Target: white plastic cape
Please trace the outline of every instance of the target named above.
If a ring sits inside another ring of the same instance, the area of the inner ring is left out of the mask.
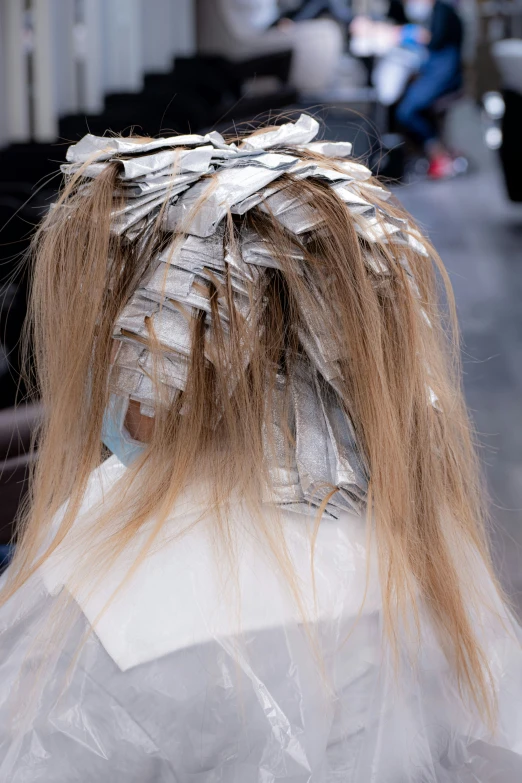
[[[237,602],[228,599],[230,592],[213,554],[210,520],[204,520],[179,539],[166,536],[120,591],[76,655],[79,643],[125,574],[133,552],[122,557],[93,594],[75,593],[76,622],[49,650],[35,643],[70,581],[75,565],[67,556],[54,557],[0,612],[0,781],[12,783],[153,783],[408,783],[520,783],[522,779],[522,661],[520,630],[498,605],[503,621],[487,612],[477,621],[498,691],[500,728],[493,738],[473,710],[463,706],[456,684],[426,619],[423,623],[422,640],[415,668],[406,662],[412,658],[405,636],[401,646],[402,661],[397,673],[382,636],[381,600],[373,553],[367,582],[367,547],[363,520],[343,512],[338,520],[327,518],[321,524],[315,555],[315,600],[310,577],[310,537],[314,519],[282,511],[286,542],[299,579],[304,612],[310,620],[308,631],[284,581],[252,532],[253,526],[239,503],[233,512],[237,517]],[[114,456],[93,474],[81,518],[88,523],[90,509],[126,470]],[[197,491],[183,496],[172,517],[172,531],[198,519]],[[36,670],[44,654],[46,677],[24,724],[16,708],[36,698],[27,692],[28,672]]]

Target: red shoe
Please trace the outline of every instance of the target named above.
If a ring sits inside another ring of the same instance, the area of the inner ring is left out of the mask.
[[[432,159],[429,166],[427,174],[428,178],[435,180],[447,179],[453,177],[455,174],[454,160],[449,154],[441,154]]]

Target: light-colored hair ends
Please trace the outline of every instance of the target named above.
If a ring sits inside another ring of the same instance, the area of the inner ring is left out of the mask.
[[[429,611],[460,684],[492,722],[494,701],[487,662],[473,628],[483,598],[474,590],[473,569],[477,559],[491,572],[478,467],[460,384],[459,351],[454,303],[447,275],[433,248],[426,242],[429,258],[387,236],[384,242],[366,243],[357,231],[356,220],[333,190],[318,180],[294,180],[287,175],[293,194],[316,209],[323,220],[306,245],[290,234],[269,214],[255,208],[243,218],[229,216],[225,229],[231,242],[245,223],[268,241],[281,269],[264,271],[264,310],[258,314],[262,329],[251,330],[236,310],[230,288],[217,285],[211,297],[213,328],[213,364],[204,359],[204,321],[193,318],[191,357],[186,391],[167,401],[158,382],[158,403],[149,444],[144,454],[128,472],[97,524],[104,528],[103,546],[95,549],[85,540],[85,558],[100,575],[152,515],[157,520],[151,539],[160,530],[184,485],[204,472],[212,481],[219,540],[225,551],[230,537],[225,506],[235,492],[248,497],[260,512],[263,488],[269,481],[266,436],[271,430],[268,411],[289,403],[276,394],[276,373],[289,372],[299,350],[297,300],[307,302],[309,317],[321,323],[341,358],[340,400],[352,419],[370,471],[368,521],[377,545],[386,633],[396,647],[398,629],[422,602]],[[18,590],[62,541],[77,517],[91,471],[102,461],[101,428],[108,397],[113,325],[159,248],[173,241],[158,221],[133,242],[111,233],[111,213],[118,205],[118,167],[112,165],[92,181],[72,179],[34,237],[29,332],[36,372],[36,389],[44,404],[45,418],[38,439],[38,458],[32,479],[30,502],[21,521],[15,559],[1,597],[3,603]],[[266,527],[262,532],[291,582],[291,565],[278,534]],[[306,259],[307,275],[297,275],[290,255],[297,247]],[[67,500],[67,509],[51,538],[53,519]],[[150,346],[161,363],[161,343],[151,334]],[[403,219],[401,208],[386,202],[387,212]],[[223,340],[222,313],[227,312],[229,339]],[[327,307],[321,309],[311,292],[318,288]],[[366,262],[368,253],[379,263],[378,275]],[[251,290],[252,306],[260,299]],[[367,194],[378,205],[378,196]]]

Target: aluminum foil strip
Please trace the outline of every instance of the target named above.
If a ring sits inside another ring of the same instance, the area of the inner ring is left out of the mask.
[[[335,380],[341,378],[341,374],[339,366],[336,360],[329,361],[325,360],[324,356],[321,349],[313,335],[301,327],[298,331],[299,341],[310,362],[322,376],[326,380],[335,388]]]
[[[273,256],[269,246],[255,234],[250,235],[245,232],[244,238],[241,243],[241,253],[243,261],[248,265],[269,269],[268,268],[280,269],[280,264],[277,258]],[[301,275],[303,274],[303,269],[304,255],[297,250],[286,255],[294,262],[294,271]]]
[[[244,214],[254,207],[265,201],[273,195],[284,190],[289,187],[291,183],[287,181],[276,182],[261,192],[255,193],[242,201],[232,206],[231,213],[240,215]],[[302,179],[312,175],[315,170],[316,164],[302,161],[298,161],[287,173],[292,175],[292,179]]]
[[[296,196],[286,189],[282,189],[267,197],[263,202],[261,209],[270,214],[277,216],[297,206],[301,206],[302,204],[301,200]]]
[[[155,377],[161,383],[179,390],[184,390],[186,387],[189,365],[185,356],[171,354],[155,358],[150,352],[146,351],[140,359],[140,367],[144,374],[154,381]]]
[[[351,155],[353,146],[350,142],[337,142],[319,141],[315,142],[313,141],[300,147],[301,149],[315,154],[319,154],[326,157],[341,158],[347,157]]]
[[[145,218],[151,217],[155,214],[159,214],[160,209],[165,202],[164,194],[161,194],[135,208],[128,209],[127,211],[121,210],[114,213],[114,220],[111,229],[112,233],[117,234],[127,233],[129,229],[137,225]],[[177,199],[177,194],[171,197]]]
[[[140,199],[157,196],[161,193],[167,194],[169,186],[173,184],[173,177],[164,176],[155,180],[132,183],[123,183],[121,188],[117,190],[115,195],[122,197],[129,201],[136,201]]]
[[[424,243],[422,235],[417,231],[413,228],[409,227],[407,234],[407,244],[416,252],[426,257],[429,257],[429,253]]]
[[[147,216],[144,216],[134,223],[129,227],[125,229],[124,234],[124,238],[126,242],[138,241],[143,233],[150,225],[150,221],[147,220]]]
[[[339,353],[339,342],[329,334],[322,319],[312,314],[309,309],[309,303],[313,299],[318,312],[327,312],[327,305],[324,299],[322,292],[311,282],[308,296],[303,295],[300,291],[296,293],[296,301],[301,315],[302,323],[306,325],[306,329],[322,356],[326,366],[335,366],[335,364],[341,357]]]
[[[233,291],[240,295],[238,301],[240,302],[246,298],[250,305],[250,297],[252,294],[252,285],[258,283],[260,274],[252,274],[252,270],[249,270],[251,274],[248,279],[240,272],[235,270],[233,266],[229,265],[227,269],[226,275],[212,270],[204,270],[200,273],[203,278],[215,284],[218,288],[218,295],[221,297],[222,292],[229,283]],[[240,306],[240,310],[243,314],[244,308]]]
[[[177,174],[183,174],[189,172],[203,174],[209,171],[213,150],[212,146],[204,146],[193,149],[166,151],[122,161],[124,173],[121,178],[129,180],[144,177],[151,173],[170,169]]]
[[[348,173],[340,171],[334,168],[329,168],[325,166],[321,166],[320,164],[315,164],[315,169],[307,175],[310,177],[315,177],[320,179],[324,179],[330,182],[349,181],[353,181],[353,178]]]
[[[207,284],[199,277],[199,290],[191,286],[187,293],[181,292],[174,287],[165,293],[150,291],[146,289],[142,292],[165,305],[177,303],[195,310],[201,310],[209,314],[211,313],[210,296]]]
[[[392,193],[377,185],[368,182],[364,182],[359,186],[363,188],[364,193],[373,194],[383,201],[388,201],[391,197]]]
[[[143,353],[147,351],[147,350],[144,346],[134,342],[124,342],[120,341],[118,347],[117,353],[113,363],[116,364],[120,367],[132,370],[139,370],[139,360]]]
[[[353,207],[357,207],[359,206],[364,208],[364,212],[375,212],[375,207],[359,193],[357,193],[355,189],[344,183],[333,183],[332,188],[343,201],[350,206],[350,211]]]
[[[226,160],[221,161],[219,164],[222,168],[229,168],[233,166],[240,168],[249,165],[262,166],[273,169],[280,169],[287,170],[294,166],[299,160],[297,157],[283,153],[265,153],[261,152],[256,155],[249,154],[242,157],[235,155]]]
[[[306,499],[298,483],[293,483],[284,469],[280,471],[274,466],[269,472],[271,485],[270,489],[265,491],[262,499],[264,503],[271,503],[285,508],[286,509],[306,514],[310,514],[310,506],[306,503]]]
[[[380,277],[389,277],[390,271],[388,267],[385,262],[374,255],[368,252],[363,252],[363,256],[366,266],[376,275]]]
[[[134,331],[134,328],[141,318],[141,322],[146,318],[150,317],[158,310],[158,306],[152,302],[142,297],[136,292],[124,308],[116,321],[116,326],[118,331],[125,330]]]
[[[279,146],[285,146],[303,145],[307,144],[313,140],[319,131],[319,123],[309,115],[301,114],[298,120],[294,123],[287,123],[273,130],[266,130],[251,136],[243,142],[241,149],[255,150],[258,149],[267,149]]]
[[[407,220],[399,218],[394,215],[389,214],[384,208],[378,207],[376,210],[376,215],[381,217],[381,221],[384,221],[394,226],[401,231],[407,231],[409,228],[409,224]]]
[[[143,374],[140,370],[135,370],[119,366],[117,363],[112,366],[109,378],[109,390],[113,393],[123,396],[132,398],[138,391],[142,382]]]
[[[277,269],[281,269],[280,263],[275,257],[271,255],[268,248],[261,247],[259,242],[258,246],[253,245],[242,249],[242,256],[245,263],[252,267],[256,267]],[[254,270],[250,270],[249,275],[253,275],[255,274]]]
[[[211,140],[209,136],[193,135],[182,135],[158,139],[144,143],[136,139],[117,137],[98,137],[88,133],[77,144],[69,146],[66,156],[67,161],[75,163],[83,163],[94,155],[98,161],[106,160],[119,155],[140,155],[164,148],[184,146],[196,146],[204,144]],[[223,144],[224,140],[220,137]]]
[[[191,168],[186,169],[180,165],[174,165],[181,160],[181,156],[199,150],[178,150],[177,153],[171,152],[162,152],[152,156],[146,156],[125,161],[118,158],[102,163],[93,163],[81,171],[83,177],[92,178],[97,176],[115,161],[120,165],[120,177],[123,185],[132,184],[138,180],[149,179],[153,180],[168,177],[172,180],[176,177],[197,173],[196,179],[206,173],[211,173],[215,168],[209,164],[203,171],[198,169],[202,167],[201,158],[210,160],[208,152],[204,152],[199,158],[200,162],[199,167],[196,161],[192,159],[195,171]],[[82,168],[77,164],[65,164],[60,169],[66,174],[75,174]],[[190,158],[186,165],[191,166]]]
[[[224,169],[216,173],[211,180],[198,182],[173,206],[169,208],[165,223],[168,230],[179,231],[206,238],[211,235],[232,206],[265,187],[283,172],[279,169],[269,169],[252,165],[239,168]]]
[[[317,162],[310,160],[303,160],[301,159],[295,164],[289,172],[292,176],[293,179],[304,179],[308,177],[313,175],[316,170]]]
[[[94,162],[85,167],[81,172],[81,176],[85,178],[95,178],[105,171],[109,163],[98,163]],[[60,171],[67,176],[71,176],[79,172],[84,164],[70,163],[72,164],[60,164]]]
[[[353,175],[343,170],[345,161],[335,161],[336,169],[331,165],[329,166],[327,161],[320,161],[305,159],[301,159],[296,162],[289,171],[293,178],[298,179],[305,179],[311,177],[320,177],[333,182],[341,180],[352,181],[355,179]]]
[[[352,486],[357,487],[361,493],[367,493],[368,477],[358,448],[354,430],[351,420],[341,407],[333,391],[324,384],[320,384],[316,377],[316,384],[329,436],[329,454],[331,462],[331,473],[334,485],[350,490]]]
[[[364,182],[368,180],[373,176],[371,172],[367,167],[353,161],[347,161],[343,160],[341,161],[336,161],[336,164],[339,168],[353,179],[359,181]]]
[[[161,308],[158,304],[149,299],[139,295],[135,295],[124,309],[115,324],[115,336],[121,336],[123,332],[131,333],[135,337],[149,341],[152,329],[158,341],[169,351],[189,356],[191,343],[190,318],[190,313],[184,314],[178,309]]]
[[[274,184],[260,192],[255,193],[243,200],[235,204],[231,208],[231,214],[243,215],[244,214],[275,193],[288,187],[289,183],[276,181]]]
[[[226,280],[224,275],[217,276],[210,270],[199,275],[195,269],[188,271],[177,266],[160,263],[145,285],[137,290],[138,295],[168,307],[175,306],[176,302],[189,307],[205,311],[209,316],[211,313],[210,284],[226,285]],[[250,313],[250,301],[244,281],[244,274],[231,274],[231,285],[235,295],[235,307],[244,318]],[[221,319],[228,323],[229,317],[228,311],[223,307],[223,297],[218,295],[218,309]],[[252,274],[252,280],[257,280],[256,275]]]
[[[160,306],[151,301],[147,302],[157,308],[147,323],[143,317],[123,317],[117,320],[115,337],[122,336],[122,331],[127,332],[125,339],[131,339],[129,332],[136,338],[150,340],[151,332],[155,334],[157,340],[167,353],[189,357],[191,348],[191,322],[193,309],[180,304],[176,307]],[[210,362],[214,361],[210,327],[208,320],[205,326],[205,356]],[[226,322],[223,317],[222,324],[226,336]],[[238,300],[236,306],[239,311],[241,306]],[[204,304],[208,309],[208,299]]]
[[[137,386],[134,391],[129,394],[130,399],[140,403],[140,408],[143,407],[147,410],[154,412],[154,409],[158,402],[158,398],[156,386],[151,377],[142,373]],[[165,384],[163,390],[166,396],[168,405],[173,403],[179,390],[172,386]]]
[[[291,439],[295,439],[295,424],[293,407],[286,393],[286,378],[278,376],[268,404],[273,405],[273,410],[267,412],[263,434],[264,440],[264,448],[269,468],[271,502],[286,504],[292,503],[302,503],[305,498],[298,471],[295,455],[290,448]]]
[[[313,496],[321,484],[330,485],[332,481],[329,458],[328,430],[314,380],[314,373],[313,366],[301,361],[295,364],[291,380],[291,390],[293,401],[295,422],[296,462],[301,486],[306,496]]]
[[[374,216],[362,215],[359,220],[355,222],[355,226],[357,233],[370,243],[377,242],[388,242],[389,237],[392,236],[395,243],[399,238],[400,231],[397,227],[381,218]],[[407,239],[403,242],[407,245]]]
[[[224,235],[224,230],[221,226],[216,232],[207,238],[203,238],[192,235],[184,236],[181,241],[179,236],[174,239],[173,243],[162,251],[158,258],[163,262],[179,266],[189,271],[198,269],[203,266],[220,271],[225,270],[223,241]]]
[[[275,216],[279,223],[291,233],[298,235],[308,232],[322,224],[323,220],[318,212],[309,204],[300,204],[292,208],[288,209]],[[269,210],[261,203],[260,208],[269,213]]]
[[[153,177],[142,179],[138,179],[131,181],[122,183],[122,193],[126,196],[133,197],[164,189],[167,191],[182,185],[189,185],[195,182],[200,178],[200,174],[194,173],[178,174],[173,176],[170,172],[170,174],[162,174],[157,177]]]
[[[254,267],[250,267],[245,261],[243,249],[240,250],[238,247],[229,245],[226,250],[225,260],[228,268],[232,270],[235,277],[246,280],[251,283],[258,282],[260,272]]]
[[[236,303],[239,311],[243,314],[244,308],[242,304],[245,297],[248,299],[251,292],[251,283],[257,283],[259,278],[259,274],[253,275],[247,280],[243,273],[235,270],[233,266],[229,264],[226,273],[212,269],[203,266],[193,267],[192,271],[205,285],[212,284],[217,287],[219,300],[217,305],[221,308],[222,293],[229,281],[233,292],[237,294]]]
[[[155,206],[164,202],[167,196],[166,190],[161,190],[159,191],[154,191],[142,196],[127,199],[124,206],[112,212],[112,216],[115,220],[124,215],[141,211],[144,207],[148,207],[152,211]]]
[[[163,298],[172,298],[174,294],[183,298],[188,296],[190,292],[195,279],[195,274],[174,266],[160,263],[145,286],[146,291]]]
[[[363,500],[350,491],[347,491],[343,488],[339,488],[338,492],[329,499],[328,507],[331,517],[338,518],[340,512],[346,511],[362,515],[366,505],[366,498]]]

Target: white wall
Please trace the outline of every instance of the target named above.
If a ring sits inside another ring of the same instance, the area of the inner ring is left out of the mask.
[[[34,35],[24,32],[24,16],[25,0],[0,0],[0,145],[9,141],[22,142],[33,139],[44,142],[54,141],[58,134],[58,121],[61,116],[79,111],[93,114],[102,112],[105,94],[113,92],[137,92],[142,89],[144,73],[170,72],[174,56],[193,55],[196,51],[195,12],[196,0],[30,0]],[[30,56],[33,62],[33,84],[31,89],[28,66]]]
[[[80,109],[87,113],[96,114],[103,112],[104,96],[104,69],[103,46],[104,37],[103,24],[104,14],[102,4],[104,0],[82,0],[82,15],[81,24],[77,27],[76,53],[80,66],[81,75],[80,104]]]
[[[11,141],[22,142],[29,140],[30,136],[29,121],[29,108],[27,84],[27,72],[26,57],[23,39],[23,0],[1,0],[3,29],[2,30],[2,47],[4,56],[5,72],[4,86],[6,99],[5,106],[6,119],[5,124],[5,131]]]
[[[143,65],[145,73],[163,73],[171,70],[174,51],[174,13],[176,0],[142,0],[141,7],[143,43]]]
[[[0,111],[0,149],[6,144],[8,139],[7,122],[7,113],[5,109],[7,97],[6,92],[6,49],[4,41],[5,33],[5,28],[4,5],[0,2],[0,107],[4,107],[4,111]]]
[[[56,108],[59,116],[78,112],[78,101],[77,78],[74,37],[75,3],[70,0],[53,0],[50,7],[52,30],[52,50]]]
[[[34,137],[36,141],[47,142],[55,140],[58,133],[58,85],[56,79],[56,69],[57,57],[55,49],[56,39],[54,4],[54,0],[34,0],[33,6],[34,41],[33,54],[33,81]]]
[[[175,0],[174,5],[173,29],[174,31],[174,51],[175,55],[182,55],[189,56],[195,54],[196,50],[196,0]]]
[[[106,92],[136,92],[141,90],[143,83],[143,68],[141,0],[104,0],[103,7],[103,22],[105,35],[103,42],[105,61],[105,86]]]

